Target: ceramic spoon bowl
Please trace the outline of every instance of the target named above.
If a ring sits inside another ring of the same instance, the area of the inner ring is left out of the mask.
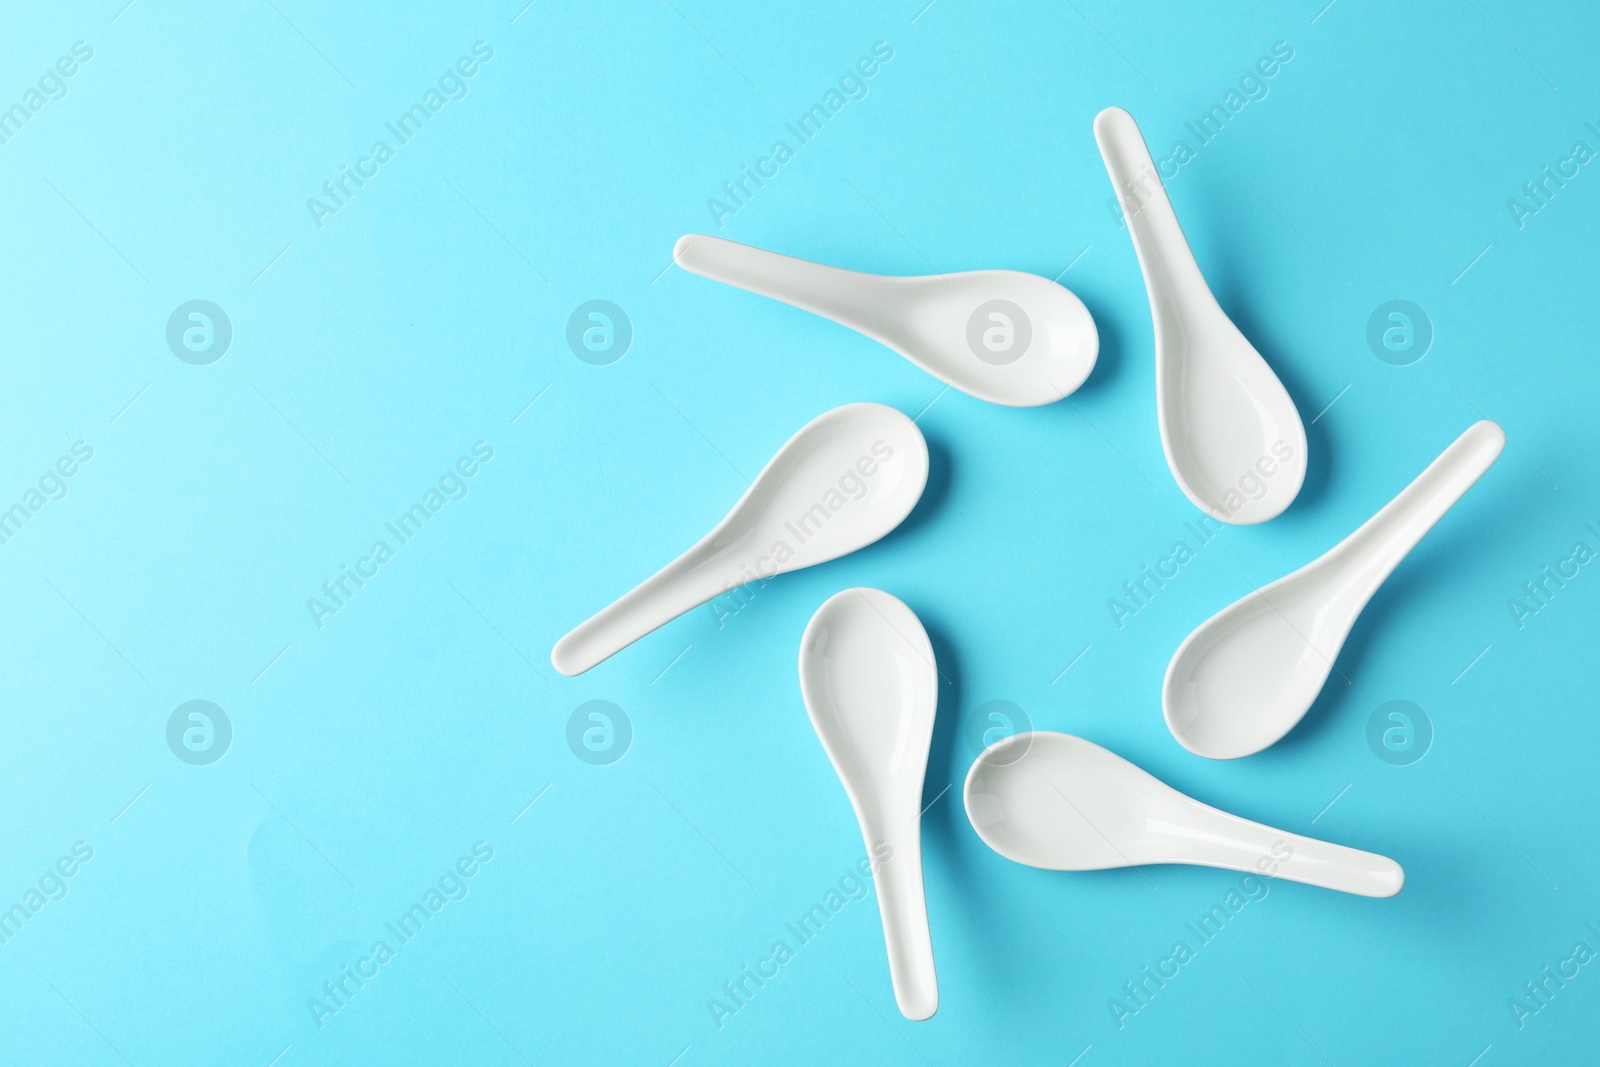
[[[880,860],[874,875],[897,1006],[909,1020],[930,1018],[938,1007],[938,989],[925,903],[920,845],[921,797],[937,702],[938,678],[931,645],[917,616],[899,599],[877,589],[853,588],[834,595],[818,609],[803,634],[799,662],[800,685],[810,719],[848,795],[870,855]]]
[[[1261,751],[1280,739],[1300,721],[1323,687],[1346,638],[1363,608],[1395,567],[1500,455],[1506,438],[1498,425],[1485,419],[1471,426],[1404,490],[1351,535],[1316,560],[1224,609],[1188,635],[1169,663],[1162,690],[1163,715],[1173,736],[1190,752],[1216,759],[1238,758]]]
[[[1298,496],[1306,471],[1306,436],[1298,411],[1276,375],[1218,305],[1194,259],[1137,124],[1125,109],[1109,107],[1096,117],[1094,133],[1121,206],[1145,280],[1155,334],[1158,421],[1164,454],[1180,488],[1195,505],[1222,521],[1237,524],[1258,524],[1279,515]]]
[[[848,326],[889,347],[929,373],[979,399],[1010,406],[1035,406],[1056,402],[1077,389],[1089,374],[1098,355],[1098,334],[1088,310],[1070,290],[1036,275],[1002,269],[919,277],[895,277],[844,270],[705,235],[693,234],[679,238],[674,251],[675,262],[692,272],[777,299]]]
[[[580,674],[667,622],[729,590],[752,581],[822,563],[871,544],[898,526],[920,499],[929,470],[926,441],[912,420],[893,408],[871,403],[857,403],[830,410],[798,431],[766,465],[726,517],[708,535],[667,566],[563,637],[552,649],[552,664],[565,676]]]
[[[1171,863],[1208,866],[1281,878],[1368,897],[1389,897],[1399,892],[1405,878],[1399,865],[1385,857],[1288,833],[1220,811],[1180,793],[1110,751],[1073,735],[1042,731],[1015,735],[987,748],[969,770],[964,789],[965,809],[976,832],[996,853],[1021,864],[1053,870],[1083,871]]]

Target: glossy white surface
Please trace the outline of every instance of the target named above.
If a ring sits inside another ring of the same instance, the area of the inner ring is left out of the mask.
[[[1164,454],[1179,487],[1194,504],[1217,518],[1233,524],[1258,524],[1279,515],[1297,497],[1306,471],[1306,436],[1298,411],[1276,375],[1218,305],[1191,252],[1138,126],[1126,110],[1110,107],[1099,113],[1094,124],[1095,136],[1128,225],[1143,275],[1152,312],[1155,340],[1158,421]]]
[[[856,403],[833,409],[802,427],[770,460],[725,518],[703,539],[650,578],[564,636],[552,649],[551,662],[565,676],[582,673],[665,623],[731,589],[757,579],[822,563],[869,545],[897,527],[920,499],[929,470],[926,440],[912,420],[893,408],[871,403]]]
[[[1485,419],[1471,426],[1390,503],[1321,557],[1224,609],[1190,633],[1170,661],[1163,685],[1163,711],[1170,732],[1188,750],[1215,759],[1239,758],[1268,748],[1292,729],[1315,701],[1354,622],[1379,586],[1414,546],[1500,455],[1506,438],[1498,425]]]
[[[1168,863],[1210,866],[1276,877],[1369,897],[1389,897],[1399,892],[1405,877],[1399,865],[1386,857],[1288,833],[1222,812],[1182,794],[1108,750],[1073,735],[1042,731],[1015,735],[987,748],[969,770],[964,789],[965,809],[976,832],[994,851],[1016,862],[1045,869],[1080,871]]]
[[[1025,272],[991,270],[919,277],[884,276],[836,268],[705,235],[691,234],[680,238],[673,251],[677,264],[695,273],[777,299],[848,326],[891,348],[927,372],[980,399],[1009,406],[1036,406],[1056,402],[1077,389],[1090,373],[1098,354],[1098,333],[1088,310],[1074,294],[1052,281]],[[991,306],[997,300],[1010,307]]]
[[[852,588],[834,595],[818,609],[803,634],[799,660],[801,690],[811,721],[846,791],[875,867],[874,876],[897,1005],[907,1019],[926,1020],[938,1007],[938,989],[924,894],[920,842],[921,797],[938,696],[938,678],[931,645],[919,620],[905,604],[886,592],[869,588]],[[888,859],[879,859],[887,845]]]

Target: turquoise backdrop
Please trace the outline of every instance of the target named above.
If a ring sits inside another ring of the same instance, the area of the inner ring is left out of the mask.
[[[1505,1064],[1591,1060],[1600,999],[1595,626],[1600,600],[1595,259],[1600,239],[1600,16],[1581,2],[1024,3],[736,4],[713,0],[364,4],[100,0],[8,7],[0,40],[0,307],[6,375],[0,398],[0,747],[1,1062],[20,1064],[1054,1064]],[[1136,115],[1217,299],[1280,374],[1308,426],[1311,471],[1282,518],[1197,539],[1156,434],[1150,311],[1090,128],[1113,103]],[[1338,542],[1479,417],[1505,426],[1506,452],[1375,596],[1304,724],[1267,753],[1224,765],[1191,756],[1164,729],[1158,691],[1167,659],[1199,621]],[[1183,866],[1069,875],[1018,867],[981,845],[959,803],[976,747],[1025,722],[1098,741],[1198,799],[1273,825],[1396,857],[1408,874],[1400,896],[1380,901]],[[925,620],[944,678],[922,819],[928,903],[943,1002],[917,1025],[896,1013],[874,897],[854,876],[867,850],[799,698],[796,648],[814,608],[850,584],[890,590]],[[824,410],[856,400],[887,403],[918,419],[933,456],[928,493],[905,525],[867,550],[691,612],[575,680],[549,666],[557,638],[707,532],[789,434]],[[695,231],[890,275],[1008,267],[1060,279],[1093,311],[1103,345],[1092,377],[1065,402],[1021,411],[975,401],[846,328],[672,267],[672,242]],[[1124,588],[1188,544],[1177,573],[1133,601]],[[1233,893],[1224,930],[1202,943],[1188,926]],[[819,901],[837,907],[805,943],[785,926]],[[817,104],[828,118],[802,138],[789,128]]]

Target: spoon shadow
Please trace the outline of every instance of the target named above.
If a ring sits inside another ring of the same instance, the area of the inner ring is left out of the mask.
[[[1465,524],[1455,524],[1445,530],[1436,529],[1380,587],[1357,620],[1335,660],[1335,671],[1301,721],[1279,743],[1290,754],[1344,726],[1344,705],[1352,700],[1353,685],[1379,646],[1384,634],[1408,625],[1408,619],[1424,617],[1430,609],[1429,597],[1440,589],[1439,574],[1447,574],[1458,561],[1469,559],[1484,533]],[[1546,497],[1531,486],[1517,490],[1515,499],[1487,502],[1483,505],[1499,513],[1529,515],[1552,510]]]
[[[1308,441],[1307,469],[1299,493],[1283,514],[1300,519],[1327,495],[1331,482],[1331,457],[1337,450],[1330,446],[1328,428],[1320,419],[1312,423],[1332,397],[1316,401],[1309,386],[1294,362],[1283,358],[1281,354],[1295,351],[1293,339],[1274,336],[1267,319],[1258,317],[1248,300],[1231,299],[1219,301],[1238,327],[1252,342],[1279,379],[1302,418]]]
[[[924,784],[923,807],[924,867],[932,856],[940,866],[939,877],[929,881],[941,886],[941,894],[957,900],[997,900],[996,881],[978,864],[970,862],[969,850],[982,844],[974,835],[963,836],[962,828],[968,826],[960,801],[960,784],[973,757],[961,743],[964,692],[959,647],[949,636],[959,628],[947,626],[940,614],[914,606],[932,645],[939,671],[939,698]],[[936,923],[931,916],[929,922],[942,932],[941,941],[986,945],[1000,941],[1024,946],[1031,925],[1024,922],[1015,930],[996,931],[994,917],[1011,917],[1012,908],[940,908]],[[999,951],[973,954],[988,970],[980,979],[984,989],[1017,981],[1017,969],[1007,961],[1012,957]],[[1020,992],[1032,983],[1018,982],[1014,990]]]
[[[1385,633],[1392,633],[1394,627],[1404,626],[1407,614],[1425,610],[1424,600],[1429,589],[1437,585],[1431,574],[1434,549],[1430,549],[1413,567],[1408,567],[1405,574],[1392,575],[1374,596],[1352,629],[1334,663],[1335,671],[1311,705],[1305,716],[1278,744],[1290,758],[1304,746],[1319,744],[1319,739],[1333,734],[1347,725],[1345,707],[1355,701],[1354,684]],[[1451,546],[1447,546],[1441,550],[1448,556]]]
[[[881,544],[916,535],[922,528],[930,523],[941,509],[944,501],[949,495],[953,473],[953,452],[938,437],[923,429],[923,435],[927,448],[929,463],[928,472],[922,494],[918,502],[896,529],[876,544]],[[939,666],[943,671],[943,660],[939,659]]]
[[[1126,347],[1122,330],[1115,320],[1104,312],[1105,305],[1098,293],[1090,290],[1090,295],[1085,296],[1085,290],[1077,289],[1075,293],[1088,309],[1099,333],[1099,352],[1096,365],[1073,395],[1081,397],[1091,397],[1110,388],[1124,371]]]
[[[1320,421],[1306,425],[1308,455],[1307,469],[1300,493],[1295,503],[1286,511],[1293,523],[1303,520],[1331,490],[1339,450],[1334,443],[1334,435],[1327,424]],[[1299,389],[1292,373],[1283,376],[1292,398]]]
[[[948,636],[949,632],[939,616],[914,607],[932,644],[939,675],[939,693],[922,800],[924,827],[938,827],[941,837],[950,841],[954,825],[944,804],[957,789],[956,763],[961,757],[957,747],[960,733],[959,710],[962,705],[961,670],[956,646]]]
[[[1333,449],[1326,424],[1311,422],[1334,397],[1317,398],[1295,362],[1284,357],[1299,350],[1294,337],[1280,336],[1275,328],[1284,322],[1282,315],[1274,316],[1260,294],[1259,276],[1253,277],[1239,266],[1255,260],[1242,252],[1238,255],[1222,255],[1209,262],[1207,271],[1217,303],[1262,356],[1279,379],[1300,414],[1308,440],[1307,469],[1299,494],[1283,514],[1300,520],[1330,491]],[[1196,185],[1198,195],[1186,209],[1204,220],[1203,233],[1236,234],[1243,232],[1243,213],[1238,210],[1238,198],[1225,195],[1219,186]]]

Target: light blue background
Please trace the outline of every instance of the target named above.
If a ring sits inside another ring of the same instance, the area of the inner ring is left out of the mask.
[[[0,552],[4,702],[0,902],[9,907],[77,840],[95,856],[0,952],[0,1061],[19,1064],[746,1063],[1515,1063],[1592,1059],[1600,967],[1586,967],[1520,1031],[1506,1001],[1600,924],[1594,638],[1600,579],[1587,568],[1519,630],[1506,601],[1599,523],[1594,304],[1600,170],[1591,163],[1520,229],[1505,202],[1600,123],[1600,26],[1588,5],[1473,2],[1199,5],[937,3],[765,5],[685,1],[377,6],[103,0],[9,9],[0,41],[0,104],[9,104],[78,39],[95,55],[0,151],[5,384],[0,416],[0,507],[11,505],[77,439],[95,456]],[[1295,56],[1168,187],[1218,299],[1276,368],[1308,423],[1311,472],[1294,508],[1264,527],[1226,529],[1121,630],[1105,605],[1197,517],[1166,471],[1155,426],[1150,318],[1130,241],[1116,226],[1090,122],[1109,103],[1135,113],[1158,155],[1280,40]],[[1223,871],[1169,867],[1073,876],[1013,866],[978,842],[958,803],[975,709],[997,698],[1111,748],[1199,799],[1265,822],[1397,857],[1409,879],[1387,902],[1276,883],[1120,1030],[1107,1003],[1238,881]],[[706,1006],[864,853],[853,816],[804,714],[795,674],[797,639],[816,605],[853,583],[887,588],[922,616],[946,677],[927,782],[923,845],[942,1008],[922,1025],[896,1014],[874,900],[852,903],[720,1029]],[[668,266],[675,237],[714,228],[705,203],[880,40],[895,58],[719,232],[809,258],[890,274],[1006,267],[1057,277],[1086,301],[1102,330],[1099,366],[1071,402],[1019,411],[973,401],[849,330]],[[1479,416],[1506,427],[1507,452],[1377,594],[1338,662],[1341,673],[1296,733],[1265,754],[1224,766],[1180,750],[1159,717],[1161,671],[1184,634],[1218,608],[1317,555],[1368,516]],[[706,532],[788,434],[824,410],[865,399],[919,415],[934,458],[928,494],[906,526],[862,553],[773,582],[723,625],[703,607],[574,680],[548,666],[555,639]],[[305,203],[480,39],[495,57],[345,208],[316,228]],[[495,459],[320,630],[304,604],[480,439]],[[306,1002],[480,840],[495,850],[469,887],[319,1030]],[[1367,316],[1390,298],[1421,304],[1437,332],[1426,359],[1395,368],[1367,349]],[[564,344],[570,311],[597,297],[625,307],[636,337],[620,363],[589,366]],[[191,367],[166,348],[168,314],[194,297],[225,307],[236,335],[223,360]],[[1366,744],[1368,715],[1392,698],[1425,708],[1437,737],[1420,763],[1389,767]],[[622,761],[595,768],[568,750],[566,717],[591,698],[624,707],[636,734]],[[236,734],[219,763],[182,764],[164,740],[172,709],[197,697],[223,706]]]

